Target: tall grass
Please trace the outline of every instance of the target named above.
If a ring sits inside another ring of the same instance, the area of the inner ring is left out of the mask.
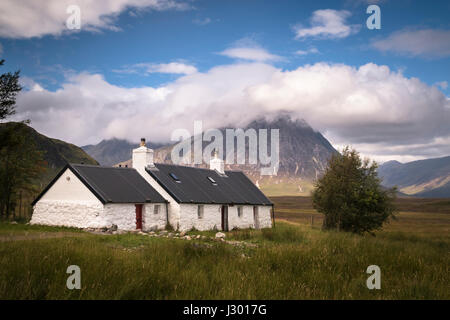
[[[397,233],[386,233],[376,237],[327,232],[312,229],[306,226],[295,226],[280,222],[271,230],[248,230],[227,232],[227,238],[257,243],[258,247],[240,247],[214,241],[190,241],[142,236],[133,234],[102,236],[93,235],[69,238],[0,242],[0,299],[449,299],[449,241],[445,236],[424,241],[413,237],[399,237]],[[373,263],[381,267],[382,290],[369,290],[366,286],[366,268]],[[82,290],[70,290],[66,289],[67,267],[73,264],[80,266]]]

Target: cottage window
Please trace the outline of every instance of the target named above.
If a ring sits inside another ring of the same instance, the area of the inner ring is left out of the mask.
[[[159,214],[160,212],[160,205],[154,205],[154,214]]]
[[[202,219],[204,214],[204,205],[198,205],[198,209],[197,211],[199,220],[200,219]]]
[[[242,206],[238,206],[237,209],[239,219],[240,218],[243,216],[243,208]]]
[[[169,173],[170,176],[175,182],[180,183],[181,183],[180,178],[179,180],[178,176],[173,173]]]
[[[213,184],[211,185],[217,186],[217,183],[213,178],[208,176],[207,179]]]

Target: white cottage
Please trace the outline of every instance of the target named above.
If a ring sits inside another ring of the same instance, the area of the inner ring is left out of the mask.
[[[153,150],[145,147],[145,139],[141,139],[141,147],[133,150],[132,159],[134,168],[124,168],[71,164],[67,165],[33,202],[34,210],[31,223],[36,224],[70,226],[84,228],[92,227],[97,228],[115,226],[123,230],[133,230],[138,229],[147,230],[162,229],[169,225],[177,230],[184,231],[192,229],[203,230],[215,229],[227,231],[236,228],[267,228],[272,226],[273,214],[273,205],[261,191],[240,171],[224,171],[224,161],[216,157],[211,160],[210,169],[153,163]]]

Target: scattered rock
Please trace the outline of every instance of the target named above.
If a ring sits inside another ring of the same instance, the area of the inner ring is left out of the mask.
[[[223,239],[227,236],[225,234],[221,232],[217,232],[215,235],[215,238],[218,239]]]
[[[201,237],[201,235],[197,235],[196,238],[196,239],[200,239]]]
[[[206,248],[208,249],[214,247],[210,244],[204,243],[195,242],[191,244],[194,248],[203,249],[201,248]]]
[[[188,235],[184,237],[184,239],[189,240],[193,239]]]
[[[226,241],[226,243],[227,243],[234,246],[240,246],[244,244],[240,241]]]
[[[19,224],[15,221],[11,221],[13,222],[10,222],[10,224]]]
[[[184,231],[180,232],[179,236],[180,235],[182,237],[183,237],[187,234],[185,233],[187,232]]]
[[[112,224],[112,225],[109,229],[110,231],[114,231],[113,232],[118,230],[118,226],[116,224]]]

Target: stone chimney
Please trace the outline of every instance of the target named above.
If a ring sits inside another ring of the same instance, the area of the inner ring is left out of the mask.
[[[146,167],[149,166],[151,167],[154,166],[153,159],[153,153],[154,153],[152,149],[146,147],[146,145],[145,138],[141,138],[140,147],[133,149],[132,154],[132,167],[138,170],[145,170]]]
[[[225,174],[224,169],[224,162],[223,160],[218,158],[218,153],[216,149],[214,152],[214,156],[210,161],[210,168],[211,170],[215,170],[221,174]]]

